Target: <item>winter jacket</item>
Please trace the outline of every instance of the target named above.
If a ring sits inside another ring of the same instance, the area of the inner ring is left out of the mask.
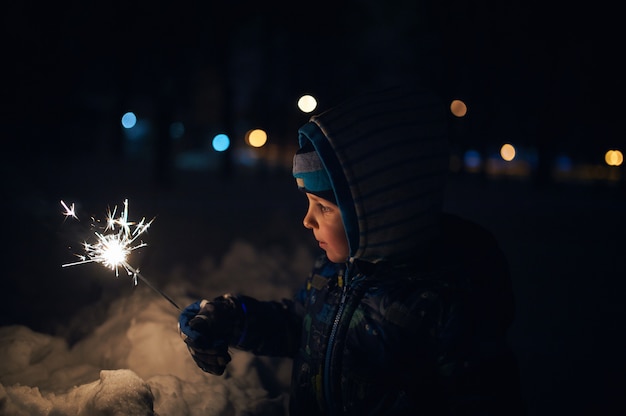
[[[246,312],[245,333],[237,347],[262,355],[293,357],[290,415],[521,415],[517,368],[514,356],[507,343],[507,331],[513,319],[514,304],[506,260],[492,235],[482,227],[455,216],[442,213],[443,195],[449,158],[446,140],[446,113],[440,102],[425,90],[407,88],[391,89],[361,95],[315,117],[300,129],[300,146],[312,142],[329,175],[348,237],[351,254],[344,264],[334,264],[322,255],[295,299],[278,302],[261,302],[245,296],[238,296]]]

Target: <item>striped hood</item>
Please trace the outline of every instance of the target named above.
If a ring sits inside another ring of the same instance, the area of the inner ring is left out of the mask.
[[[391,88],[358,96],[316,116],[299,129],[299,143],[302,148],[310,141],[318,154],[329,176],[338,206],[341,210],[350,248],[350,258],[371,262],[386,260],[403,262],[415,255],[416,251],[438,235],[445,183],[449,165],[446,112],[444,106],[436,97],[424,90],[405,88]]]

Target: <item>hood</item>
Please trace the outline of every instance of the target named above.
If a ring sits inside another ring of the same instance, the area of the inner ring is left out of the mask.
[[[342,217],[350,247],[350,258],[371,262],[388,261],[404,261],[414,255],[416,250],[438,236],[440,216],[447,173],[449,168],[449,155],[447,137],[447,113],[441,101],[427,90],[401,87],[365,93],[311,118],[299,131],[299,141],[301,148],[311,141],[329,176]]]

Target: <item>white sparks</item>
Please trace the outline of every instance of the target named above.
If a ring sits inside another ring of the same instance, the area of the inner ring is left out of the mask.
[[[128,274],[132,277],[136,286],[139,272],[128,263],[128,257],[132,251],[148,245],[142,241],[136,244],[136,240],[148,229],[154,219],[148,222],[143,217],[139,223],[129,222],[128,217],[128,202],[127,198],[124,202],[124,208],[119,217],[116,219],[117,205],[112,212],[108,210],[105,228],[103,232],[95,232],[95,242],[91,243],[86,241],[83,244],[84,254],[76,254],[80,261],[63,264],[62,267],[70,266],[94,262],[99,263],[115,271],[115,275],[119,277],[119,267],[124,268]],[[78,219],[74,211],[74,204],[69,207],[61,200],[62,205],[67,209],[64,215]]]
[[[130,277],[131,275],[136,286],[139,278],[149,287],[171,303],[177,310],[182,311],[176,302],[162,291],[151,284],[145,277],[140,274],[139,269],[132,267],[128,262],[128,257],[132,251],[148,245],[142,241],[136,242],[140,235],[147,231],[154,219],[147,222],[144,217],[138,223],[130,222],[128,218],[128,201],[127,198],[124,202],[124,208],[120,216],[116,219],[117,206],[112,210],[107,210],[106,226],[100,228],[103,232],[95,231],[95,242],[83,242],[84,254],[76,254],[80,261],[63,264],[61,267],[65,267],[93,262],[101,264],[115,271],[115,275],[119,277],[119,267],[124,268]],[[66,210],[64,214],[66,218],[70,216],[77,219],[73,203],[69,208],[62,200],[61,203]],[[97,229],[99,221],[92,217],[92,226]]]
[[[67,206],[63,200],[61,200],[61,205],[64,207],[65,211],[63,214],[65,217],[72,217],[78,220],[78,218],[75,212],[75,205],[73,202],[70,207]]]

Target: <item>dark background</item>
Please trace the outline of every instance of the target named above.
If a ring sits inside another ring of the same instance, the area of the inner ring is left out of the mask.
[[[420,79],[446,99],[461,98],[469,105],[468,117],[450,119],[453,147],[458,156],[469,148],[488,153],[507,140],[535,155],[529,174],[494,177],[484,172],[455,171],[450,180],[448,209],[467,216],[491,228],[510,258],[518,315],[510,337],[520,360],[524,393],[531,415],[572,414],[625,414],[624,310],[626,185],[624,167],[615,168],[618,180],[607,180],[595,173],[608,149],[626,150],[623,127],[624,70],[619,51],[623,49],[616,10],[590,3],[580,7],[555,2],[437,1],[276,3],[272,2],[22,2],[3,4],[2,21],[3,89],[1,179],[4,250],[2,259],[0,321],[1,325],[24,324],[38,331],[53,332],[86,305],[99,300],[112,279],[85,280],[78,269],[61,269],[58,265],[68,261],[67,246],[76,236],[60,215],[61,198],[101,216],[107,204],[119,204],[128,196],[132,212],[158,216],[142,266],[158,284],[165,284],[175,263],[199,261],[207,251],[218,256],[240,235],[259,245],[311,238],[299,225],[304,204],[293,187],[288,167],[262,158],[255,166],[242,165],[233,150],[212,157],[200,170],[175,163],[183,152],[206,150],[206,139],[219,130],[242,142],[241,132],[253,127],[265,128],[280,157],[288,159],[295,145],[297,128],[309,118],[296,110],[295,103],[302,93],[315,94],[322,110],[363,89]],[[140,145],[131,143],[119,124],[121,115],[130,109],[152,126]],[[554,179],[554,159],[564,153],[587,175],[564,181]],[[185,136],[176,142],[169,135],[169,125],[176,120],[185,123]]]

